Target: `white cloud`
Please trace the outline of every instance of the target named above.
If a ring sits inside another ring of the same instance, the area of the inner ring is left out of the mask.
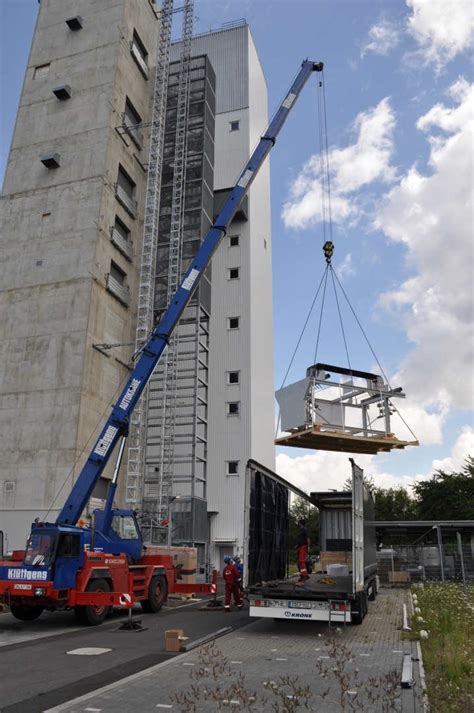
[[[454,445],[450,456],[443,459],[434,460],[432,466],[432,470],[442,470],[446,472],[458,472],[462,470],[468,455],[474,456],[474,429],[470,426],[465,425],[463,428]]]
[[[471,0],[456,0],[452,2],[445,0],[406,0],[407,5],[412,11],[407,23],[408,30],[420,46],[420,53],[425,63],[433,65],[438,71],[457,55],[468,49],[471,45],[474,32],[474,13]]]
[[[351,253],[347,253],[342,263],[336,268],[336,272],[339,278],[344,281],[348,277],[355,275],[355,270],[353,266],[352,257]]]
[[[368,40],[361,50],[361,59],[370,52],[381,55],[388,55],[398,44],[400,39],[397,27],[392,23],[386,20],[382,19],[379,23],[374,25],[369,29]]]
[[[418,128],[432,131],[428,138],[431,148],[429,162],[431,172],[425,175],[413,165],[397,186],[389,192],[386,203],[376,218],[375,225],[394,241],[403,242],[407,249],[407,261],[415,274],[397,289],[382,296],[380,302],[385,309],[390,310],[405,327],[408,338],[414,347],[402,363],[396,378],[417,401],[418,406],[425,408],[431,405],[441,420],[448,407],[471,409],[474,389],[472,370],[474,359],[474,319],[472,273],[473,266],[472,163],[474,92],[462,78],[451,86],[449,93],[458,103],[454,108],[438,104],[417,121]]]
[[[395,124],[395,117],[388,98],[384,98],[378,105],[357,115],[352,128],[357,134],[356,142],[342,149],[334,147],[329,150],[329,163],[331,174],[331,196],[332,218],[338,223],[353,217],[358,212],[353,194],[362,188],[376,181],[387,182],[394,180],[395,174],[391,161],[393,150],[393,132]],[[290,200],[283,205],[282,217],[286,227],[301,229],[323,220],[320,155],[313,155],[306,163],[290,189]]]

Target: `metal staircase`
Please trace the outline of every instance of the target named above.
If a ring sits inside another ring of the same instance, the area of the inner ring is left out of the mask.
[[[169,304],[181,281],[182,265],[185,186],[189,106],[190,65],[191,61],[191,45],[193,26],[193,0],[186,0],[183,7],[182,36],[182,48],[178,78],[178,89],[174,154],[168,265],[167,304]],[[147,514],[143,528],[150,540],[154,539],[153,532],[169,514],[169,503],[172,492],[177,414],[177,392],[180,332],[179,326],[171,338],[162,365],[159,376],[162,383],[161,398],[161,417],[159,462],[151,472],[145,474],[146,488],[144,510]]]
[[[154,292],[159,213],[165,119],[173,10],[173,0],[163,0],[160,16],[161,24],[154,86],[145,205],[143,242],[138,299],[136,337],[136,352],[140,350],[148,337],[153,325]],[[142,496],[146,438],[146,427],[148,392],[146,387],[134,411],[130,426],[128,442],[129,446],[126,485],[126,502],[137,507],[141,504]]]

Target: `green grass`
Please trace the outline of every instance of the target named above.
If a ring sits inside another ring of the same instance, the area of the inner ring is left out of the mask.
[[[421,609],[421,613],[414,613],[410,638],[418,638],[420,630],[428,631],[428,638],[420,640],[425,670],[428,695],[432,713],[474,713],[474,585],[470,585],[466,596],[461,585],[453,583],[425,585],[424,589],[418,588],[412,590],[417,599],[415,606]]]

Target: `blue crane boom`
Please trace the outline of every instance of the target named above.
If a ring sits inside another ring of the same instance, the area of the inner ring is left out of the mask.
[[[127,435],[130,415],[154,371],[191,296],[241,203],[276,139],[295,101],[312,73],[322,71],[324,64],[305,60],[289,90],[236,182],[213,225],[209,230],[195,256],[191,261],[181,283],[158,324],[154,328],[143,348],[134,368],[81,471],[78,478],[56,520],[56,525],[76,525],[119,439]]]

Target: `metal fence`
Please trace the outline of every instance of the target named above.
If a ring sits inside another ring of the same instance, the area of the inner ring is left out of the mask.
[[[474,548],[472,542],[463,542],[459,536],[451,541],[440,544],[416,544],[412,545],[396,544],[391,545],[384,542],[383,548],[377,553],[378,571],[381,584],[388,586],[409,586],[412,582],[416,582],[432,580],[437,581],[474,581]]]

